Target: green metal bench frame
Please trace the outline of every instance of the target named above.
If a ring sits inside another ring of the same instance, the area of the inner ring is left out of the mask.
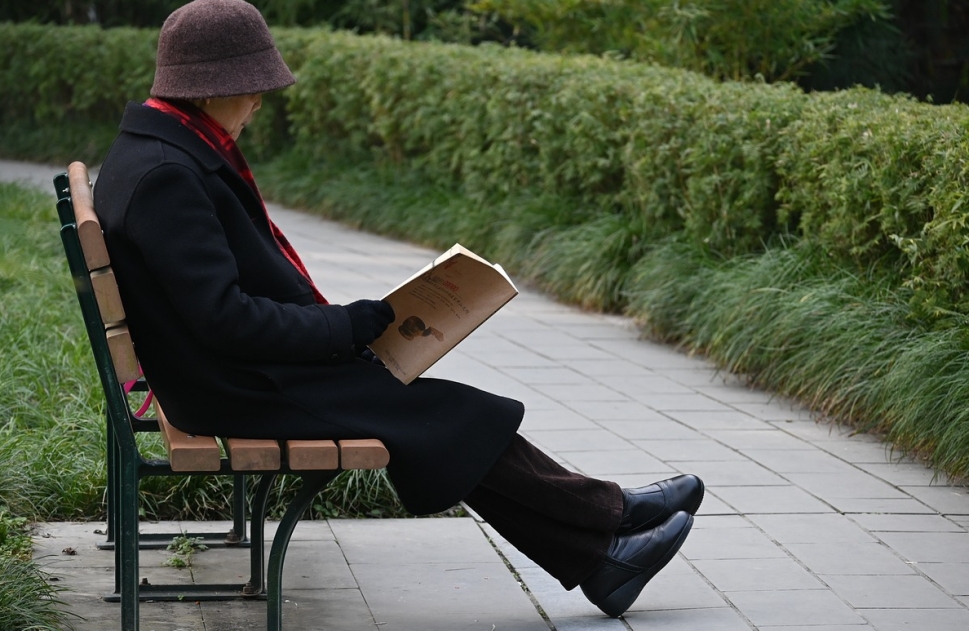
[[[54,177],[61,237],[105,397],[108,440],[108,533],[114,544],[116,593],[105,598],[120,600],[122,631],[139,631],[139,600],[224,600],[236,598],[265,598],[267,602],[267,631],[282,630],[282,570],[288,545],[297,523],[314,499],[344,468],[293,471],[284,460],[279,469],[263,473],[253,496],[251,510],[250,581],[240,584],[142,585],[139,578],[139,554],[141,539],[139,531],[139,484],[141,479],[152,476],[191,475],[234,475],[234,531],[244,533],[245,475],[233,470],[228,459],[223,457],[218,471],[174,471],[169,461],[143,458],[136,440],[137,433],[160,431],[157,419],[137,419],[133,414],[110,351],[105,325],[92,283],[91,275],[79,237],[72,186],[87,185],[86,196],[91,194],[85,165],[73,163],[68,172]],[[265,522],[270,491],[279,474],[294,474],[302,479],[301,487],[279,523],[269,554],[268,572],[264,572]],[[387,463],[383,461],[346,468],[380,468]]]

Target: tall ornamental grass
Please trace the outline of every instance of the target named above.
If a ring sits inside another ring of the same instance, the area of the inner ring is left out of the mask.
[[[730,370],[747,375],[753,383],[800,400],[836,421],[849,422],[861,430],[884,434],[901,449],[926,457],[940,470],[963,478],[969,470],[969,325],[966,318],[950,320],[945,327],[912,319],[906,292],[895,289],[892,279],[876,268],[860,272],[832,263],[824,250],[808,242],[782,243],[760,255],[721,260],[682,244],[671,242],[656,247],[638,262],[626,287],[632,312],[643,314],[646,327],[655,335],[702,351]]]
[[[69,614],[64,613],[58,596],[62,589],[49,581],[49,576],[32,559],[32,544],[29,526],[25,518],[11,516],[4,505],[0,502],[0,629],[7,631],[60,631],[67,628],[71,628]]]
[[[56,230],[51,197],[13,185],[0,185],[0,345],[5,356],[0,364],[0,478],[0,495],[13,513],[38,518],[58,517],[67,518],[82,517],[101,500],[104,457],[104,437],[95,368],[78,315],[78,310]]]

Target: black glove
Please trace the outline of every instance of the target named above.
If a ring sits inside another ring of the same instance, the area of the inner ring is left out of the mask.
[[[383,362],[372,350],[368,348],[364,348],[364,350],[358,354],[359,358],[370,363],[380,366],[384,366]]]
[[[352,342],[358,349],[371,343],[384,332],[389,325],[395,318],[394,310],[390,304],[382,300],[360,300],[344,306],[348,314],[352,330]]]

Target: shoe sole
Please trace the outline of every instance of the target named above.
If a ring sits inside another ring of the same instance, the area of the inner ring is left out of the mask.
[[[670,562],[679,550],[691,530],[694,520],[693,515],[689,515],[688,520],[674,543],[663,557],[655,564],[613,592],[598,605],[605,614],[613,618],[619,617],[631,607],[649,581]]]

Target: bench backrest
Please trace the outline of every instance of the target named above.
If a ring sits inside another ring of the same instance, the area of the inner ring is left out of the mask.
[[[140,379],[141,373],[135,350],[125,320],[125,312],[98,217],[94,209],[92,187],[86,166],[78,161],[70,165],[66,174],[55,179],[62,236],[83,316],[107,399],[109,424],[124,437],[133,435],[135,431],[161,431],[174,471],[219,471],[222,465],[221,451],[214,437],[189,435],[171,426],[156,399],[154,407],[156,419],[141,420],[133,415],[123,384]],[[280,468],[279,445],[274,441],[260,441],[257,446],[248,441],[238,449],[233,464],[244,470],[271,470]]]
[[[215,437],[189,434],[172,427],[155,399],[155,419],[141,421],[132,414],[123,384],[140,379],[141,370],[125,320],[125,313],[98,218],[94,208],[92,188],[87,168],[83,163],[73,162],[66,173],[54,179],[58,196],[57,207],[61,225],[61,235],[85,324],[106,398],[109,427],[121,441],[123,448],[137,450],[134,433],[138,431],[161,431],[173,471],[188,472],[220,471],[223,466],[222,454]],[[330,469],[377,469],[385,467],[390,457],[381,441],[375,439],[341,440],[339,446],[331,440],[285,441],[286,468],[292,471]],[[224,438],[223,443],[232,471],[268,471],[281,469],[283,449],[276,440]]]
[[[125,323],[125,313],[98,218],[95,212],[88,170],[82,163],[76,162],[70,165],[68,172],[73,212],[75,218],[76,230],[98,311],[98,317],[103,327],[109,353],[117,382],[121,384],[139,379],[140,374],[138,362],[128,329]]]
[[[54,181],[58,196],[57,207],[61,225],[60,232],[79,303],[106,399],[109,425],[125,446],[135,448],[133,429],[137,422],[128,405],[122,384],[139,379],[139,366],[127,327],[124,322],[124,311],[99,222],[94,210],[93,198],[88,171],[84,164],[76,162],[70,165],[67,173],[57,176]]]

